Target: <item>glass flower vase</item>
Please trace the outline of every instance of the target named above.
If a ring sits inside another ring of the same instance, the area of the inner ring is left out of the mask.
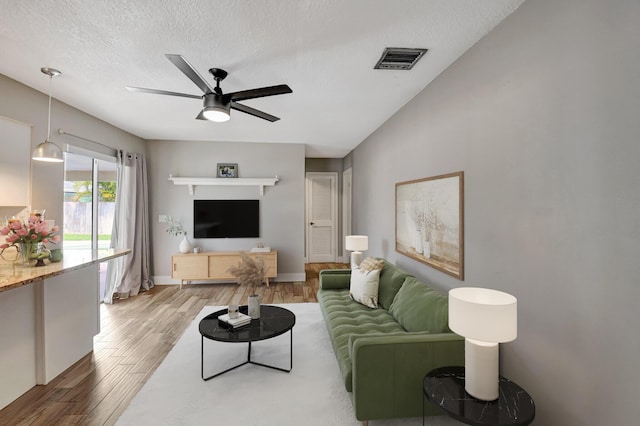
[[[34,251],[37,250],[37,243],[31,242],[19,242],[18,246],[20,254],[20,258],[23,265],[28,266],[32,264]]]

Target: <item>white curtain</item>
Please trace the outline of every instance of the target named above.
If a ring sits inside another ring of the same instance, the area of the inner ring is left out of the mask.
[[[109,262],[107,270],[106,282],[105,303],[113,303],[114,298],[124,298],[137,295],[141,291],[149,290],[154,285],[150,278],[149,267],[150,250],[149,235],[148,194],[146,160],[143,154],[118,151],[117,166],[117,184],[115,213],[111,244],[111,248],[129,248],[133,251],[130,255],[118,257]]]

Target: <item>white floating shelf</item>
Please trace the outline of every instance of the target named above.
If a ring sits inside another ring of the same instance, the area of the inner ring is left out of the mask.
[[[171,174],[168,179],[176,185],[184,185],[188,186],[189,194],[194,196],[195,186],[207,185],[228,186],[258,186],[261,197],[264,194],[264,186],[274,186],[279,180],[278,175],[273,178],[217,178],[195,177],[173,177]]]

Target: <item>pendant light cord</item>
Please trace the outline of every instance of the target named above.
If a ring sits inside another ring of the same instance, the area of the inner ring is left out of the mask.
[[[52,83],[53,75],[50,75],[49,99],[48,108],[48,133],[46,141],[50,141],[51,125],[51,105]]]

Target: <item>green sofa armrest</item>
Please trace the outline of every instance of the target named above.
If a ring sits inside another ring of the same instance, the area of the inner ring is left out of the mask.
[[[349,289],[350,283],[351,269],[331,269],[320,271],[319,276],[319,288],[323,290]]]
[[[417,417],[422,416],[423,390],[423,379],[428,372],[436,368],[446,366],[464,366],[464,338],[453,333],[430,334],[426,333],[409,333],[399,334],[356,335],[350,337],[351,350],[353,390],[352,395],[356,418],[361,421],[386,418]],[[426,415],[437,415],[442,413],[434,406],[427,404]]]

